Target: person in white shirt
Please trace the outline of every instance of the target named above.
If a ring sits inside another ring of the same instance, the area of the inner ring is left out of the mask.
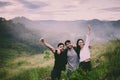
[[[79,55],[80,59],[79,60],[80,62],[79,67],[85,71],[90,71],[91,69],[91,64],[90,57],[91,59],[90,54],[90,49],[89,45],[90,41],[91,27],[92,26],[88,25],[88,34],[86,35],[86,39],[85,43],[83,39],[78,39],[76,45],[78,46],[76,47],[80,49],[80,54]]]

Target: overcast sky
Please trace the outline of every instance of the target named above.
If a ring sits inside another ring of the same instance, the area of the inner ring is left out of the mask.
[[[15,17],[22,16],[26,17],[32,20],[89,20],[93,19],[108,20],[116,20],[120,19],[120,0],[0,0],[0,15],[1,17],[5,17],[6,19],[10,19]]]

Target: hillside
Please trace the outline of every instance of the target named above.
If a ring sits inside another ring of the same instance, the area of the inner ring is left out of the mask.
[[[120,59],[120,40],[113,40],[103,44],[97,44],[93,45],[92,50],[91,48],[92,58],[92,71],[88,72],[84,72],[80,70],[78,74],[78,71],[75,71],[73,75],[68,79],[66,79],[65,74],[67,73],[63,72],[62,73],[62,79],[65,80],[119,80],[120,78]],[[44,54],[28,55],[22,55],[14,59],[12,63],[8,66],[0,69],[0,80],[50,80],[50,74],[53,64],[54,60],[53,58],[53,54],[49,53],[49,57],[47,58],[44,57],[47,56],[45,52]]]
[[[5,64],[9,62],[9,60],[16,56],[19,56],[19,54],[34,54],[38,53],[43,52],[44,49],[45,51],[45,47],[39,43],[39,40],[37,36],[36,38],[36,34],[32,31],[31,31],[24,26],[24,25],[20,23],[16,23],[16,24],[14,23],[10,20],[5,20],[4,18],[0,18],[0,67],[5,66]]]
[[[80,21],[50,21],[52,20],[44,21],[32,21],[23,17],[21,21],[21,18],[17,18],[12,20],[7,20],[3,18],[0,18],[0,80],[50,80],[50,72],[52,68],[54,60],[53,58],[53,54],[46,50],[46,47],[44,46],[38,41],[40,37],[44,37],[48,42],[54,46],[59,42],[63,42],[67,39],[69,39],[73,41],[74,44],[78,38],[85,38],[82,35],[86,34],[86,28],[87,24],[91,24],[92,26],[92,37],[93,35],[92,46],[91,52],[92,60],[92,67],[93,65],[92,71],[86,73],[82,71],[81,70],[79,74],[76,70],[75,73],[67,80],[119,80],[120,78],[120,61],[120,39],[119,41],[120,35],[119,37],[120,31],[119,33],[120,27],[120,21],[102,21],[98,20]],[[65,74],[67,73],[63,72],[62,77],[62,79],[66,80]],[[99,41],[103,43],[98,43]],[[73,27],[74,24],[74,29]]]

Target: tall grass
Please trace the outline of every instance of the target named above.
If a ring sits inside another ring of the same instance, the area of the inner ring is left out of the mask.
[[[104,50],[101,50],[103,49],[100,50],[104,52],[100,52],[98,53],[102,53],[97,56],[97,60],[95,57],[92,61],[93,65],[99,64],[97,66],[93,67],[91,71],[87,72],[85,72],[80,69],[76,70],[68,79],[69,80],[120,80],[120,40],[114,40],[109,42],[105,44],[104,45]],[[97,61],[96,63],[94,62],[96,59]]]
[[[108,48],[105,54],[104,55],[108,61],[107,72],[106,76],[104,77],[109,80],[111,79],[112,80],[120,80],[120,40],[113,40],[115,41],[111,41],[111,42],[108,46]]]
[[[7,80],[50,80],[50,76],[51,68],[49,67],[45,67],[47,68],[34,68],[27,70],[18,72],[18,73],[13,76],[9,79]]]
[[[78,69],[75,71],[73,73],[69,78],[66,78],[66,71],[62,73],[62,80],[120,80],[120,40],[113,40],[111,41],[101,45],[97,45],[93,46],[92,51],[92,70],[88,72],[84,72],[83,70],[79,69]],[[13,64],[12,64],[7,67],[1,68],[0,71],[0,80],[50,80],[50,73],[52,69],[51,63],[53,65],[51,62],[54,62],[52,58],[51,57],[49,58],[50,55],[49,55],[48,51],[43,52],[47,54],[43,55],[35,55],[24,57],[17,58]],[[46,67],[49,63],[49,65],[50,67]],[[45,57],[45,56],[47,56],[47,61]],[[27,65],[27,69],[26,67]]]
[[[38,80],[33,78],[39,76],[38,79],[39,80],[43,80],[44,78],[42,77],[46,77],[45,80],[50,77],[50,73],[52,68],[51,67],[53,66],[54,58],[53,60],[51,56],[50,58],[46,60],[47,59],[43,57],[46,55],[42,54],[40,54],[32,55],[24,54],[14,59],[13,60],[10,64],[4,67],[0,68],[0,80],[21,80],[19,79],[23,80],[27,80],[26,78],[29,80]],[[28,78],[29,77],[29,76],[33,76],[32,78]],[[52,57],[52,54],[51,55]],[[50,67],[47,67],[48,66]]]

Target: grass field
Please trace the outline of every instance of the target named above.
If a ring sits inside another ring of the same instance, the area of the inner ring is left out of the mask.
[[[109,42],[101,44],[97,44],[93,45],[91,50],[92,62],[92,71],[88,72],[85,72],[81,70],[77,71],[74,72],[68,80],[120,80],[120,46],[120,40],[114,40]],[[0,68],[0,80],[50,80],[50,73],[52,69],[54,62],[53,53],[52,55],[49,51],[45,51],[44,54],[37,54],[33,55],[23,54],[18,57],[14,59],[13,60],[9,65],[2,68]],[[66,72],[63,72],[62,77],[63,80],[66,80],[65,73]]]

